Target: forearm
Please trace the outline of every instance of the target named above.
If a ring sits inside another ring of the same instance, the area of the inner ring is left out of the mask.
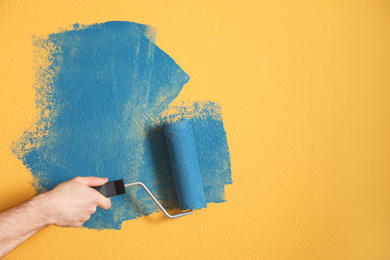
[[[5,255],[43,227],[53,224],[58,226],[73,227],[81,226],[96,211],[96,207],[99,206],[104,209],[108,209],[112,206],[110,199],[105,197],[97,191],[91,188],[105,184],[109,180],[106,178],[92,177],[76,177],[69,181],[57,185],[55,189],[37,196],[22,204],[2,212],[0,212],[0,258]]]
[[[47,203],[45,194],[42,194],[33,198],[26,202],[2,212],[0,212],[0,257],[5,255],[31,236],[36,232],[47,225],[52,224],[50,214]]]

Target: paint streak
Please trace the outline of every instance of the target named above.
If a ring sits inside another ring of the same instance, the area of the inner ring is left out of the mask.
[[[207,101],[169,105],[179,93],[189,77],[172,59],[155,44],[156,31],[153,27],[127,22],[110,22],[88,26],[75,25],[73,30],[60,32],[46,37],[35,39],[36,80],[35,87],[37,93],[36,100],[39,116],[36,121],[11,148],[31,171],[34,177],[34,186],[38,192],[52,189],[58,184],[77,176],[102,176],[114,180],[123,178],[126,182],[143,181],[167,209],[179,208],[164,135],[161,127],[164,122],[186,118],[192,123],[195,143],[198,154],[204,189],[207,203],[217,203],[224,202],[224,189],[226,184],[232,184],[229,151],[222,120],[221,110],[218,104]],[[158,212],[157,208],[141,188],[127,189],[127,195],[112,197],[113,207],[106,211],[99,209],[83,226],[96,229],[119,229],[123,221]]]

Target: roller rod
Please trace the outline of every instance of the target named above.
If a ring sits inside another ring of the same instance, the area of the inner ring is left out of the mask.
[[[180,213],[174,215],[170,215],[165,209],[159,202],[145,185],[141,182],[134,182],[132,183],[128,183],[124,185],[125,187],[126,188],[139,185],[139,187],[140,185],[155,203],[163,212],[168,218],[173,219],[188,215],[194,212],[194,208],[189,211]]]

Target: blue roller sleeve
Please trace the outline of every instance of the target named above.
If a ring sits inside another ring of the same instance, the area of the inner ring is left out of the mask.
[[[174,178],[175,186],[181,210],[196,209],[207,207],[201,176],[201,174],[191,126],[187,120],[183,121],[179,121],[164,125],[164,131],[168,149],[172,169]]]

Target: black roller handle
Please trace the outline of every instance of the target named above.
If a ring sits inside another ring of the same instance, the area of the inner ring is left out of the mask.
[[[108,182],[101,186],[91,187],[96,190],[106,197],[110,197],[124,194],[126,193],[124,184],[123,179],[118,180],[109,182]]]

